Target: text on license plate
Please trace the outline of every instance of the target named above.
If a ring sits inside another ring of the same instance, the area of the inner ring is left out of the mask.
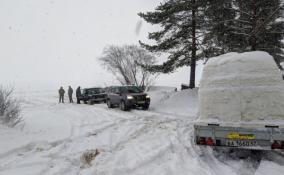
[[[227,146],[232,147],[252,147],[257,146],[257,142],[254,140],[227,140],[226,143]]]

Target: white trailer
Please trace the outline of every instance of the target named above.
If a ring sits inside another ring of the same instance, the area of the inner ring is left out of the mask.
[[[203,70],[202,76],[199,89],[199,119],[194,126],[195,142],[199,145],[203,145],[221,147],[231,147],[249,149],[258,149],[262,150],[279,149],[284,149],[284,83],[282,75],[275,62],[272,56],[265,52],[255,51],[257,52],[235,53],[231,53],[209,59]]]

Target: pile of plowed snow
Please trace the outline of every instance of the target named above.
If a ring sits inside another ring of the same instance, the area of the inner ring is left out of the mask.
[[[149,92],[148,92],[151,96],[151,110],[162,113],[171,114],[178,116],[187,117],[194,117],[197,115],[198,107],[197,109],[198,103],[198,90],[197,88],[192,90],[191,89],[179,91],[175,91],[175,88],[167,87],[154,87],[156,88],[151,88]]]
[[[255,51],[257,52],[237,53],[231,53],[212,58],[208,61],[203,71],[203,76],[200,83],[199,96],[199,108],[201,119],[214,118],[229,122],[264,120],[284,119],[284,82],[282,78],[281,73],[276,64],[272,56],[265,52]]]

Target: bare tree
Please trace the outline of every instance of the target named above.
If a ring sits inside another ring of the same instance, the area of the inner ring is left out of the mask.
[[[6,124],[11,127],[15,126],[17,124],[22,121],[22,118],[20,116],[20,105],[18,101],[14,98],[12,96],[13,92],[13,88],[3,88],[1,85],[0,87],[0,123],[2,123]]]
[[[106,47],[103,52],[103,55],[99,59],[102,63],[107,69],[107,70],[111,71],[118,81],[123,85],[134,85],[144,87],[146,87],[153,83],[154,75],[147,71],[148,70],[143,69],[141,65],[151,65],[156,63],[156,59],[153,55],[149,53],[144,49],[135,45],[131,45],[117,46],[112,45]]]

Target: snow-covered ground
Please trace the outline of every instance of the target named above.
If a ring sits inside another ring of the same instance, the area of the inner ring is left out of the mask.
[[[174,92],[174,88],[158,87],[152,88],[149,93],[152,97],[152,104],[149,111],[135,110],[128,112],[123,112],[118,109],[108,109],[105,104],[86,105],[68,104],[57,104],[57,94],[49,92],[38,92],[20,93],[22,101],[24,122],[15,128],[7,128],[0,125],[0,175],[50,175],[71,175],[80,174],[89,175],[93,174],[98,175],[187,175],[247,175],[251,174],[260,175],[284,175],[284,158],[276,153],[260,152],[261,155],[255,154],[244,159],[239,159],[227,152],[215,151],[210,148],[200,148],[193,143],[192,122],[197,118],[197,89]]]

